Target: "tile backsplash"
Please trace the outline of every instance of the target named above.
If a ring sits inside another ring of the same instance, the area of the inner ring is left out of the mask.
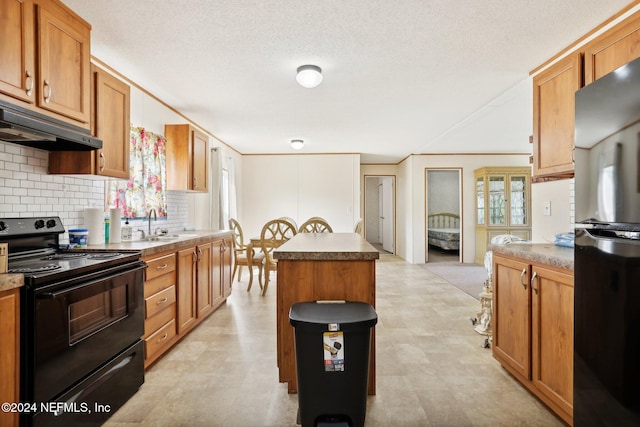
[[[85,207],[103,207],[105,198],[105,180],[69,175],[47,175],[48,163],[48,152],[8,143],[0,142],[0,217],[60,216],[66,229],[82,227],[84,223],[83,213]],[[189,215],[186,192],[168,191],[167,219],[159,221],[152,228],[165,228],[171,231],[181,231],[187,224]],[[130,222],[134,230],[147,228],[147,222],[143,220],[135,220]],[[62,239],[65,243],[69,239],[66,232]],[[141,233],[134,233],[134,238],[138,237]]]

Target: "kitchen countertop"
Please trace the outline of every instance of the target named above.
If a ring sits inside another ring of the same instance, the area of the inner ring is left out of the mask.
[[[112,243],[107,243],[100,245],[91,245],[87,246],[86,250],[109,250],[132,251],[141,251],[143,257],[169,251],[181,249],[186,246],[206,243],[212,239],[229,236],[233,233],[229,230],[201,230],[199,231],[185,231],[169,233],[158,240],[149,241],[147,240],[135,240],[130,242]]]
[[[11,290],[15,288],[22,287],[24,284],[23,274],[3,273],[0,276],[0,291],[4,291]]]
[[[291,239],[278,248],[274,250],[273,257],[279,260],[343,260],[347,261],[360,260],[374,260],[379,258],[379,253],[370,243],[365,240],[357,233],[299,233]]]
[[[99,245],[91,245],[82,249],[87,251],[98,250],[135,251],[140,251],[143,257],[180,249],[186,246],[206,243],[212,239],[225,236],[230,236],[232,232],[229,230],[204,230],[202,231],[189,231],[170,233],[158,240],[152,241],[134,240],[136,241],[117,243],[107,243]],[[1,273],[0,276],[0,291],[5,291],[20,287],[24,285],[24,278],[22,274]]]
[[[552,243],[511,243],[503,245],[490,244],[488,249],[496,253],[519,258],[529,261],[552,266],[573,271],[574,269],[574,249],[566,247],[558,246]]]

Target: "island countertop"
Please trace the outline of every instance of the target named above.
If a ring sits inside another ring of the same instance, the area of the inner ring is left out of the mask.
[[[316,260],[321,261],[325,260],[338,261],[343,260],[347,261],[368,260],[372,260],[379,259],[379,253],[370,243],[365,240],[358,233],[299,233],[291,239],[278,248],[273,251],[273,258],[280,260]]]

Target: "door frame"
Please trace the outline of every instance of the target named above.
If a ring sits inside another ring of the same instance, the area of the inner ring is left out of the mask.
[[[363,200],[364,198],[363,209],[363,234],[366,241],[367,239],[366,233],[367,225],[367,218],[368,214],[367,209],[367,204],[368,184],[369,178],[390,178],[392,187],[391,196],[392,194],[392,200],[388,202],[391,208],[393,218],[392,227],[392,245],[393,249],[392,254],[396,254],[396,243],[397,239],[396,234],[396,217],[397,211],[396,207],[397,199],[397,185],[396,187],[397,180],[396,175],[392,174],[387,175],[385,174],[376,174],[368,175],[364,174],[364,193]],[[376,182],[376,189],[379,183],[380,182]],[[374,194],[378,194],[377,188]]]
[[[428,243],[428,203],[429,199],[428,188],[428,179],[429,171],[454,171],[458,172],[458,188],[459,210],[458,214],[460,219],[460,234],[459,255],[458,259],[460,264],[464,262],[463,253],[464,255],[464,218],[463,214],[464,210],[463,201],[464,203],[463,192],[463,167],[426,167],[424,173],[424,211],[423,215],[424,219],[424,262],[428,263],[429,244]]]

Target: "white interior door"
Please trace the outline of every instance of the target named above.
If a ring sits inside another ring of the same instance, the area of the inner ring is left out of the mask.
[[[381,208],[382,216],[382,245],[384,250],[391,253],[394,253],[394,216],[393,212],[394,198],[393,183],[391,178],[387,177],[382,179],[382,186]]]

